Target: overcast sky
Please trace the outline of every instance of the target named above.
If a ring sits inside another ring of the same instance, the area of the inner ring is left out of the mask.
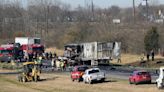
[[[122,7],[132,7],[132,4],[133,0],[93,0],[94,4],[99,7],[106,8],[110,7],[112,5],[116,5]],[[85,6],[88,2],[88,4],[92,4],[91,3],[92,0],[58,0],[63,2],[72,5],[70,6],[74,8],[78,6],[80,6],[78,5]],[[157,5],[158,4],[164,4],[164,0],[147,0],[150,2],[154,1],[153,2],[156,3],[155,1],[158,1]],[[139,3],[143,3],[146,1],[140,0],[135,0],[137,6]]]

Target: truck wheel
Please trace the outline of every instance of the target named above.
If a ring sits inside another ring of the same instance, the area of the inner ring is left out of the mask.
[[[80,79],[80,78],[78,78],[78,82],[82,81]]]
[[[134,81],[134,84],[137,85],[138,85],[138,82]]]
[[[105,78],[103,78],[102,77],[101,82],[104,82],[105,80]]]
[[[74,83],[74,80],[71,76],[71,79]]]
[[[79,82],[83,81],[83,78],[79,78],[78,81]]]
[[[132,84],[131,80],[129,78],[129,84]]]
[[[88,80],[90,81],[87,83],[92,84],[92,80]]]
[[[150,81],[152,80],[148,81],[148,85],[149,84],[153,83]]]
[[[162,89],[162,86],[160,84],[156,83],[156,85],[158,89]]]
[[[87,83],[84,78],[83,81],[85,84]]]

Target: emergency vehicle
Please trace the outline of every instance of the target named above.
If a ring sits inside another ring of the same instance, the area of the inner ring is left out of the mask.
[[[41,45],[41,39],[36,37],[16,37],[15,39],[15,43],[19,43],[21,46],[22,50],[27,52],[28,53],[35,53],[35,52],[40,54],[44,52],[44,47],[45,46]]]
[[[13,58],[13,45],[2,45],[0,48],[0,62],[10,62]]]

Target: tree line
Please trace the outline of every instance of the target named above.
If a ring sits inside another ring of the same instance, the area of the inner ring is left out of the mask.
[[[60,2],[60,0],[27,0],[26,4],[24,4],[18,0],[0,0],[0,43],[6,43],[13,42],[15,37],[20,36],[32,36],[41,37],[44,43],[47,47],[54,46],[59,48],[63,48],[65,44],[72,43],[88,42],[95,41],[107,42],[108,41],[118,41],[122,42],[122,48],[123,52],[128,53],[140,53],[145,51],[144,39],[146,34],[148,30],[151,30],[152,26],[156,27],[159,34],[159,44],[158,48],[163,49],[164,47],[164,43],[163,45],[164,40],[163,23],[156,24],[151,19],[157,19],[160,17],[157,13],[159,9],[164,12],[164,5],[149,5],[149,9],[150,21],[147,21],[147,16],[145,16],[146,11],[144,6],[140,5],[135,7],[135,17],[133,12],[133,8],[129,7],[130,8],[121,8],[117,6],[112,6],[108,8],[101,8],[93,4],[87,5],[83,7],[79,5],[76,9],[71,9],[71,5]],[[113,19],[118,19],[122,21],[119,23],[113,23]]]

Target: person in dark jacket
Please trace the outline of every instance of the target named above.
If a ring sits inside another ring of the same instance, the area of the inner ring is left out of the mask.
[[[152,61],[154,61],[154,57],[155,53],[154,55],[154,50],[151,51]]]
[[[150,55],[147,51],[147,61],[149,61],[149,57]]]

